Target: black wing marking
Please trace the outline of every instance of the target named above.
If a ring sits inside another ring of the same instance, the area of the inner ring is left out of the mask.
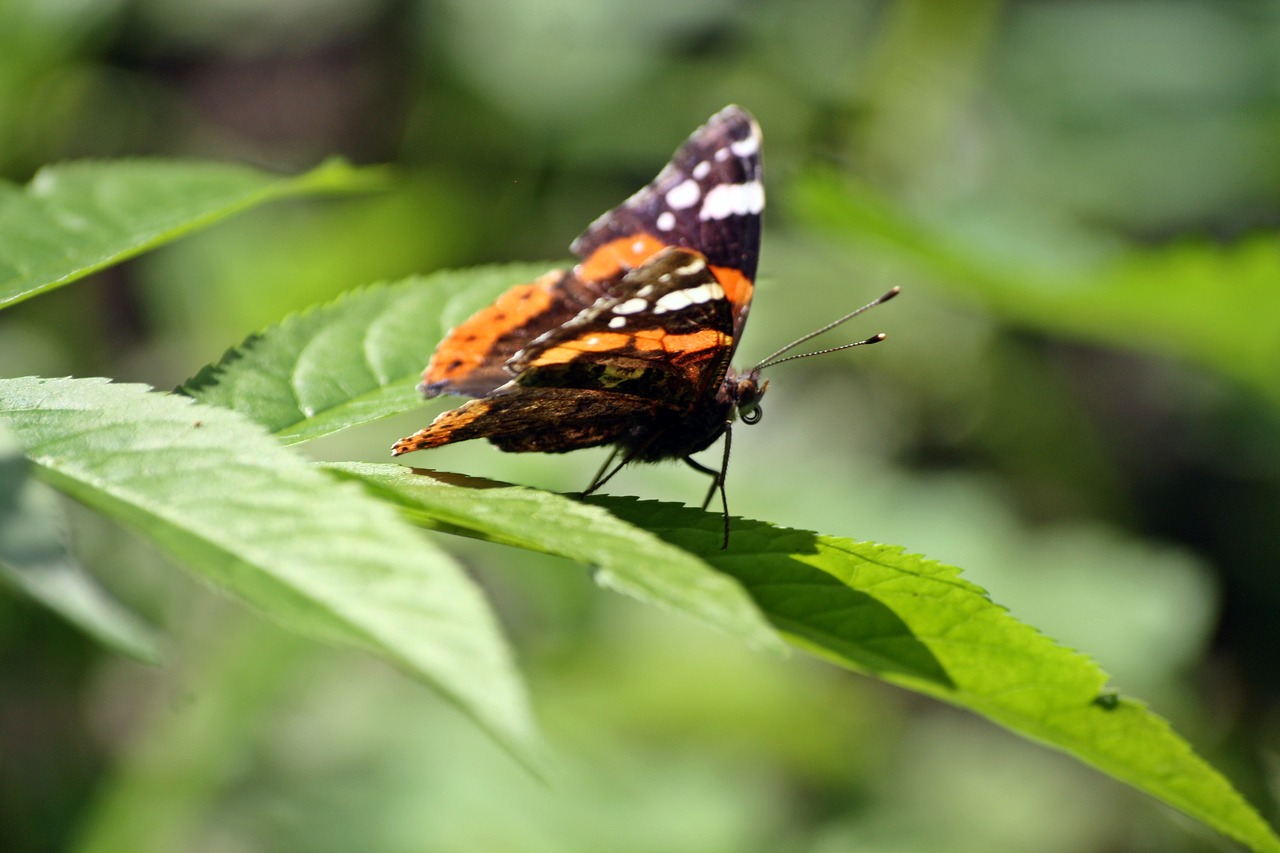
[[[615,240],[631,240],[644,233],[665,244],[698,251],[714,266],[738,270],[747,280],[747,286],[729,294],[735,309],[736,325],[740,333],[750,301],[750,284],[755,278],[760,247],[761,217],[764,205],[760,129],[750,114],[739,106],[728,106],[691,135],[656,178],[621,205],[598,218],[570,247],[578,256],[586,258]]]

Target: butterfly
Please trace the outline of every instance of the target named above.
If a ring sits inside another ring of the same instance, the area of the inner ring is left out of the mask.
[[[570,246],[581,262],[513,288],[447,334],[428,363],[419,389],[428,399],[445,393],[476,398],[437,417],[429,426],[394,443],[393,456],[482,437],[506,452],[563,452],[611,444],[613,451],[583,494],[591,494],[629,463],[678,459],[713,479],[703,507],[720,491],[724,515],[724,548],[729,539],[729,516],[724,484],[735,420],[754,425],[761,417],[760,401],[768,386],[760,371],[798,356],[780,357],[791,348],[896,295],[897,290],[788,345],[746,372],[729,366],[750,311],[760,247],[764,196],[760,127],[745,109],[731,105],[721,110],[687,139],[653,181],[590,225]],[[720,469],[710,468],[691,458],[725,436]],[[883,340],[879,335],[825,352]]]

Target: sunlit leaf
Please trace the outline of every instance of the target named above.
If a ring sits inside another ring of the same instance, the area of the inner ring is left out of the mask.
[[[336,482],[235,413],[135,386],[110,384],[102,380],[0,379],[0,417],[7,419],[44,482],[126,524],[163,548],[208,581],[234,593],[293,630],[375,651],[435,686],[524,759],[532,757],[534,734],[522,689],[494,619],[480,593],[453,561],[401,520],[393,510],[352,484]]]
[[[500,267],[442,274],[359,290],[325,306],[296,315],[250,339],[188,382],[182,389],[203,402],[229,407],[258,421],[286,441],[304,441],[340,428],[422,406],[415,385],[440,335],[511,284],[530,279],[547,268],[541,265]],[[592,508],[556,495],[521,489],[491,490],[463,505],[450,505],[468,492],[432,490],[430,479],[412,475],[406,467],[392,465],[337,467],[334,471],[376,482],[394,500],[435,516],[439,523],[475,524],[481,518],[490,538],[569,557],[599,568],[599,581],[648,602],[671,608],[758,645],[778,648],[777,639],[736,584],[708,569],[702,562]]]
[[[158,159],[67,163],[41,169],[24,188],[0,181],[0,308],[72,281],[249,208],[276,199],[320,193],[366,189],[378,182],[377,171],[357,169],[335,160],[297,177],[274,175],[239,165]]]
[[[355,291],[331,303],[289,317],[229,351],[218,363],[208,366],[181,388],[200,401],[236,410],[268,428],[286,443],[305,441],[350,426],[423,406],[416,386],[431,354],[444,333],[511,285],[534,278],[549,268],[545,264],[492,267],[448,272]]]
[[[587,503],[617,516],[610,521],[563,497],[510,489],[391,466],[341,465],[332,470],[363,481],[425,526],[552,553],[606,568],[614,584],[648,601],[662,604],[739,635],[752,623],[740,608],[724,611],[725,586],[709,597],[697,585],[706,574],[685,559],[676,564],[635,524],[716,568],[741,584],[776,628],[821,657],[971,710],[1028,737],[1059,748],[1257,849],[1280,850],[1270,830],[1237,792],[1162,721],[1139,704],[1108,692],[1104,674],[1091,662],[1016,621],[955,570],[897,550],[735,520],[730,550],[720,552],[717,515],[665,505],[599,497]],[[441,333],[492,298],[503,287],[533,276],[528,268],[450,273],[365,290],[266,330],[188,383],[185,390],[203,400],[241,410],[289,440],[301,440],[420,405],[412,386]],[[965,265],[931,244],[936,263],[962,273]]]
[[[481,480],[410,469],[399,465],[337,464],[328,467],[335,473],[362,481],[424,525],[449,530],[463,530],[474,536],[565,557],[597,568],[596,581],[641,600],[682,614],[755,645],[781,651],[783,646],[739,584],[688,552],[669,545],[643,529],[627,524],[597,506],[552,493]],[[708,537],[719,543],[719,529]]]

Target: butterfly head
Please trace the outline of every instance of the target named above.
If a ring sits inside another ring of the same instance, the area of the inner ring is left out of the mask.
[[[721,388],[721,395],[726,405],[743,423],[750,424],[758,423],[762,417],[760,402],[768,386],[768,379],[761,379],[759,368],[740,373],[732,369],[727,372]]]
[[[731,369],[726,373],[720,392],[720,402],[734,412],[737,418],[748,424],[758,423],[762,417],[760,401],[768,387],[768,380],[761,378],[762,370],[787,361],[815,356],[880,342],[887,336],[881,333],[864,340],[803,354],[787,356],[787,352],[798,345],[830,330],[897,295],[900,289],[895,287],[880,297],[831,323],[792,342],[745,372],[741,372]]]

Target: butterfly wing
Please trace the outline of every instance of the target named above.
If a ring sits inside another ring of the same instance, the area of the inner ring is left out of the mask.
[[[739,106],[728,106],[691,135],[656,178],[621,205],[598,218],[570,247],[584,260],[575,268],[580,277],[595,280],[608,279],[637,268],[664,247],[675,246],[696,251],[705,257],[733,307],[735,339],[740,336],[750,306],[760,246],[761,218],[764,205],[760,129],[750,114]]]
[[[615,443],[669,411],[660,401],[606,391],[556,387],[528,388],[512,383],[483,398],[471,400],[458,408],[441,413],[429,426],[396,442],[392,449],[393,456],[483,437],[505,452],[563,452]]]
[[[511,379],[516,370],[507,364],[526,344],[570,321],[599,300],[614,297],[623,278],[665,248],[676,245],[704,255],[733,308],[733,342],[739,337],[750,306],[759,248],[763,190],[761,182],[760,130],[748,112],[732,105],[719,112],[688,138],[656,179],[617,208],[597,219],[571,246],[583,260],[571,270],[551,272],[532,283],[518,285],[447,334],[434,353],[418,388],[429,398],[443,394],[479,397],[491,393]]]
[[[669,452],[661,436],[679,422],[691,427],[690,415],[707,410],[725,373],[733,343],[733,308],[705,258],[696,252],[669,247],[621,279],[616,296],[602,298],[574,318],[530,342],[509,361],[516,378],[483,397],[438,417],[429,427],[396,443],[394,455],[481,437],[508,451],[560,452],[618,442],[639,443],[662,455]],[[710,438],[725,417],[714,413],[706,426],[673,443],[681,452]]]

